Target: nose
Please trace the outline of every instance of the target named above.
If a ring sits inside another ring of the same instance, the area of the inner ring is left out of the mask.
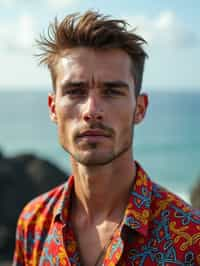
[[[83,119],[86,121],[94,120],[101,121],[103,118],[103,104],[100,98],[100,96],[95,94],[95,91],[94,93],[90,93],[87,98],[83,107]]]

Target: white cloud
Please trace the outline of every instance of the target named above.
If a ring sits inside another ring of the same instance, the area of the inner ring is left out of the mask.
[[[177,23],[176,20],[174,13],[173,13],[169,11],[165,12],[164,12],[159,15],[157,19],[156,17],[154,24],[155,22],[155,27],[159,29],[160,30],[167,30],[173,26],[173,25]]]
[[[0,6],[8,8],[12,7],[16,2],[16,0],[0,0]]]
[[[49,6],[49,7],[54,8],[62,8],[74,5],[75,4],[79,3],[79,0],[47,0],[47,2]]]
[[[173,12],[169,11],[161,12],[158,16],[152,18],[143,16],[136,16],[128,19],[131,25],[137,26],[137,32],[147,40],[150,45],[159,45],[166,46],[174,48],[183,48],[187,47],[194,46],[198,43],[198,36],[194,32],[190,31],[184,23],[179,20]]]
[[[10,52],[20,53],[22,52],[23,53],[32,48],[33,40],[35,35],[34,30],[34,21],[31,15],[21,15],[23,16],[19,17],[16,23],[10,22],[5,21],[0,23],[0,37],[1,41],[0,46],[2,50],[6,50]]]
[[[17,41],[20,47],[25,48],[27,48],[31,46],[34,38],[34,22],[32,17],[27,15],[23,15],[25,16],[20,17],[18,26],[21,33],[22,34],[17,35]]]
[[[15,54],[1,54],[0,52],[0,56],[3,67],[1,72],[2,72],[0,76],[0,91],[3,90],[12,89],[14,88],[19,89],[38,88],[36,87],[41,88],[48,86],[49,87],[51,86],[51,82],[49,74],[47,69],[46,68],[38,67],[37,62],[34,57],[30,54],[23,55]]]

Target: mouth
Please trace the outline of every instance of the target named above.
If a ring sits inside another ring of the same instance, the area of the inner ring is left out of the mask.
[[[81,135],[78,136],[82,137],[89,136],[100,136],[109,137],[109,134],[104,132],[105,131],[99,130],[88,130],[86,131],[85,131],[79,134]]]
[[[110,135],[104,131],[100,130],[89,130],[85,131],[79,134],[78,138],[81,139],[83,139],[91,141],[104,140],[102,139],[109,138],[110,136]]]

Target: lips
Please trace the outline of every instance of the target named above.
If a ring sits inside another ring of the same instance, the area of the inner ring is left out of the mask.
[[[88,130],[83,132],[78,136],[81,137],[109,137],[110,135],[104,131],[100,130]]]

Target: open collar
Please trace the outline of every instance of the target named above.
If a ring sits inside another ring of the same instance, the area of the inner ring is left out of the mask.
[[[135,162],[136,168],[136,173],[134,181],[132,190],[130,194],[129,201],[126,210],[125,209],[124,224],[126,225],[130,228],[146,236],[148,232],[148,228],[150,215],[150,210],[152,191],[152,183],[148,176],[141,166],[140,166],[138,162]]]
[[[66,224],[69,218],[69,215],[71,203],[71,199],[74,188],[74,177],[72,176],[70,176],[67,181],[63,186],[63,188],[61,196],[57,202],[57,203],[54,209],[54,220],[58,219],[60,221],[64,224]]]
[[[149,218],[150,214],[150,209],[152,190],[152,183],[148,176],[139,163],[135,161],[136,169],[136,173],[129,199],[128,204],[126,208],[124,217],[123,221],[123,225],[125,224],[130,228],[146,236],[148,231]],[[71,196],[73,192],[74,188],[74,177],[70,176],[68,180],[63,187],[62,194],[54,209],[54,217],[59,219],[63,224],[67,223],[69,216],[71,201]]]

